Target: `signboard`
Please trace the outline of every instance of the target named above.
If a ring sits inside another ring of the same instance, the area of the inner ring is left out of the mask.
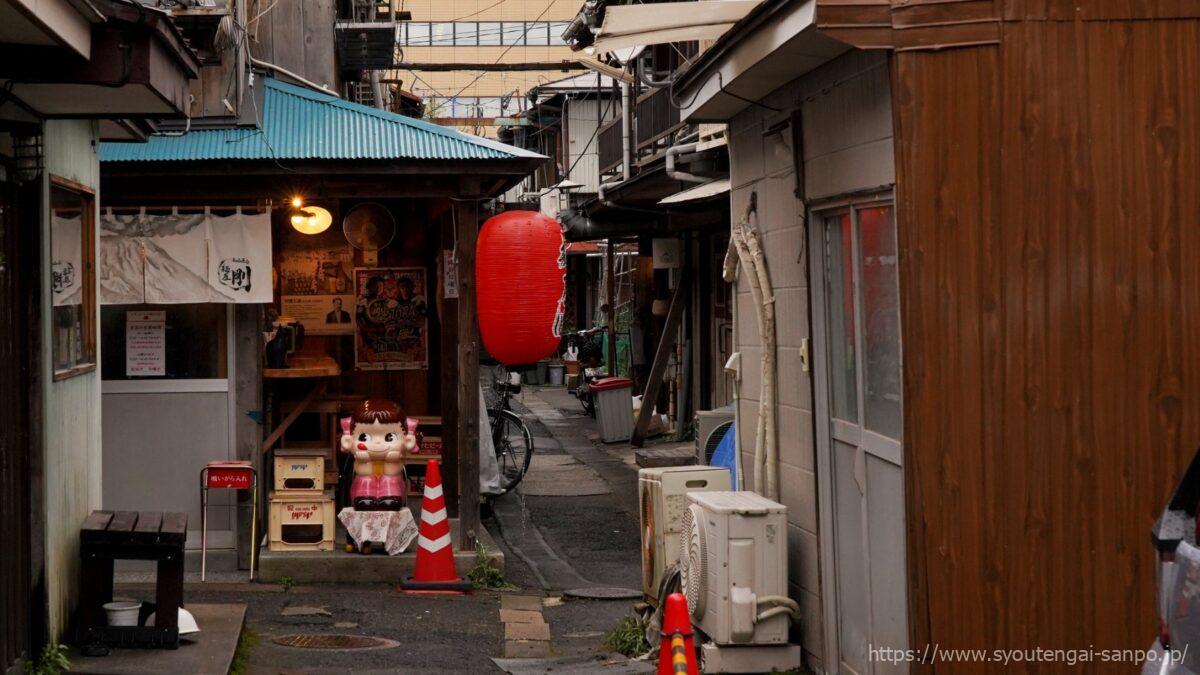
[[[428,365],[428,311],[425,268],[358,268],[354,269],[355,283],[355,367],[362,370],[386,370],[425,369]]]
[[[224,489],[247,490],[251,489],[253,485],[254,470],[250,467],[228,466],[214,466],[210,465],[205,472],[206,483],[205,487],[212,489]]]
[[[443,282],[444,298],[459,298],[458,267],[457,263],[454,257],[454,252],[449,250],[443,250]]]
[[[126,332],[126,377],[165,377],[165,323],[165,309],[155,311],[127,311]]]
[[[353,334],[354,307],[352,251],[343,239],[299,240],[292,237],[285,240],[288,246],[283,252],[279,267],[281,294],[281,313],[300,322],[304,327],[306,334],[319,335]]]

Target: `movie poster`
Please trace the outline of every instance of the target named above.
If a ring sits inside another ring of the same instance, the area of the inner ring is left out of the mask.
[[[355,352],[356,368],[363,370],[383,370],[424,369],[428,367],[427,324],[428,309],[425,268],[358,268],[354,269],[355,291]]]
[[[300,322],[308,335],[351,335],[354,331],[353,257],[351,249],[338,232],[328,236],[287,237],[279,266],[281,293],[281,313]]]

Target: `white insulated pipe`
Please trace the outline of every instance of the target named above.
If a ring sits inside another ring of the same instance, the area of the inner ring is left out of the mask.
[[[765,257],[757,231],[750,226],[750,216],[755,209],[752,200],[741,219],[732,225],[730,244],[724,267],[724,279],[736,282],[739,262],[745,270],[755,307],[762,348],[761,379],[759,405],[755,436],[753,484],[755,492],[775,501],[779,499],[777,420],[775,400],[777,395],[776,340],[773,290],[766,267]]]

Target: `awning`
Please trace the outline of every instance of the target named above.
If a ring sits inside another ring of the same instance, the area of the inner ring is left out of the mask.
[[[669,196],[659,201],[658,205],[673,205],[707,200],[730,192],[730,181],[726,179],[719,179],[690,188]]]
[[[682,41],[716,39],[759,4],[759,0],[708,0],[700,2],[672,2],[649,4],[611,5],[606,8],[603,24],[597,32],[595,43],[587,50],[592,53],[612,52],[623,48]]]

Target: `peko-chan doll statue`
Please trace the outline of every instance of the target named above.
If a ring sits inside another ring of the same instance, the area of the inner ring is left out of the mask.
[[[402,453],[413,449],[417,442],[416,436],[407,428],[405,416],[399,405],[389,400],[367,399],[359,406],[351,417],[342,420],[341,449],[354,456],[354,477],[350,490],[351,503],[356,510],[399,510],[404,507],[406,489]]]

